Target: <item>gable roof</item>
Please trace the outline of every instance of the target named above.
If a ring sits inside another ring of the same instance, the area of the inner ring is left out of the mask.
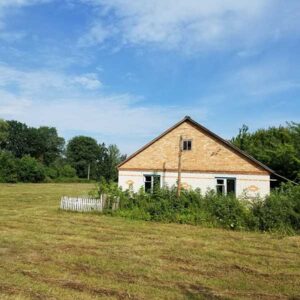
[[[165,131],[160,135],[135,152],[117,166],[118,168],[120,167],[127,162],[160,139],[173,130],[185,122],[188,122],[193,125],[198,129],[205,132],[206,133],[211,137],[212,137],[221,143],[229,148],[236,153],[245,158],[249,161],[260,167],[271,174],[272,174],[283,179],[290,181],[290,180],[278,174],[267,166],[262,163],[240,149],[228,141],[222,138],[208,129],[192,119],[190,116],[185,116],[183,119]]]

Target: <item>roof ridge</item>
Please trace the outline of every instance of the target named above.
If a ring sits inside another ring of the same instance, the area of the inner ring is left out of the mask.
[[[229,141],[224,139],[210,130],[205,127],[191,118],[190,116],[186,115],[182,120],[176,123],[161,134],[142,147],[132,154],[125,160],[122,162],[117,166],[118,168],[130,160],[144,150],[153,144],[158,140],[177,127],[183,123],[187,121],[191,122],[192,124],[202,130],[222,143],[226,145],[234,151],[237,152],[244,157],[262,168],[272,174],[290,181],[290,180],[278,174],[273,170],[253,157],[247,153],[243,151]]]

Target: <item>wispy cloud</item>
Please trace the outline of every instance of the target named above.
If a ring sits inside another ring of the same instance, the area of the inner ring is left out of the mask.
[[[0,118],[13,116],[18,119],[18,116],[22,116],[25,112],[27,108],[31,107],[32,103],[31,101],[22,96],[16,95],[12,93],[0,89]]]
[[[186,114],[191,114],[201,119],[205,118],[207,110],[187,106],[184,110],[172,105],[148,105],[137,96],[129,94],[120,94],[105,93],[100,89],[101,85],[95,74],[87,74],[75,77],[67,74],[41,71],[29,72],[8,67],[0,66],[0,117],[7,119],[17,119],[33,126],[48,125],[54,126],[66,135],[70,132],[79,132],[98,137],[103,140],[116,143],[126,152],[134,151],[134,145],[141,144],[160,132],[162,128],[166,128]],[[127,143],[131,138],[134,131],[134,143]]]
[[[231,72],[224,81],[226,89],[230,86],[235,87],[235,90],[240,92],[241,94],[253,96],[256,99],[260,99],[265,96],[274,94],[278,94],[298,89],[300,89],[299,71],[291,69],[289,63],[283,61],[278,58],[261,63],[253,63]]]
[[[251,118],[252,122],[256,122],[262,111],[281,120],[288,119],[297,114],[296,103],[300,88],[300,72],[298,54],[300,31],[300,2],[296,0],[283,1],[275,0],[209,0],[180,0],[175,2],[171,0],[68,0],[64,1],[48,0],[0,0],[0,117],[19,120],[34,126],[45,125],[55,126],[67,137],[80,133],[96,137],[101,141],[117,143],[123,151],[130,152],[187,114],[209,125],[219,133],[227,126],[228,132]],[[265,102],[271,103],[275,97],[285,99],[276,109],[266,108]],[[55,4],[31,9],[31,6],[50,2]],[[283,96],[289,92],[296,94],[290,100]],[[290,106],[284,105],[289,101],[294,103]],[[18,23],[13,20],[18,13]],[[194,55],[177,55],[181,53]]]
[[[44,70],[25,71],[3,65],[0,64],[0,87],[13,87],[17,90],[19,90],[26,95],[30,95],[44,93],[47,88],[48,92],[52,91],[52,95],[55,92],[59,93],[80,88],[91,90],[96,90],[102,87],[102,82],[98,79],[98,75],[94,73],[83,74],[77,75],[68,75],[64,73],[60,72],[56,72]]]
[[[84,3],[100,7],[99,21],[107,13],[113,12],[116,17],[113,21],[113,25],[116,30],[111,31],[111,35],[120,34],[123,44],[154,44],[159,47],[170,49],[179,49],[191,52],[202,50],[218,50],[232,48],[242,49],[252,47],[259,43],[277,39],[290,32],[299,34],[300,21],[299,16],[300,5],[299,1],[290,0],[288,7],[279,1],[263,0],[242,1],[228,0],[219,1],[215,0],[206,1],[192,0],[182,0],[175,2],[171,0],[142,0],[138,1],[122,0],[80,0]],[[93,42],[89,44],[94,46],[97,42],[97,31],[99,31],[99,43],[108,38],[107,32],[101,24],[98,29],[96,20],[87,34]]]
[[[101,44],[109,37],[111,36],[114,30],[105,26],[100,22],[94,22],[85,34],[79,38],[78,42],[78,46],[81,47],[88,47]]]
[[[70,79],[70,82],[78,83],[78,84],[87,89],[93,90],[98,89],[102,87],[102,83],[101,82],[98,78],[98,75],[94,73],[90,73],[79,76],[77,76],[72,79]]]
[[[32,5],[41,4],[53,1],[54,0],[0,0],[0,41],[2,40],[6,42],[14,42],[19,40],[25,37],[27,33],[23,30],[21,31],[9,30],[6,25],[6,21],[5,18],[7,18],[12,11],[20,8]]]

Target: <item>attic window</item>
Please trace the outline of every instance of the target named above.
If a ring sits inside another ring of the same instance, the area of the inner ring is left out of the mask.
[[[184,151],[188,151],[192,150],[192,140],[183,140],[182,143],[182,150]]]

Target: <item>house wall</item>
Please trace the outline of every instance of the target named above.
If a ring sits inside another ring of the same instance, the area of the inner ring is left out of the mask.
[[[119,170],[157,170],[176,171],[178,168],[178,156],[180,135],[185,139],[192,139],[192,151],[183,151],[182,156],[182,171],[221,173],[220,172],[228,173],[251,174],[263,174],[268,175],[268,172],[255,163],[210,135],[196,127],[191,123],[186,121],[156,141],[151,145],[143,150],[119,167]]]
[[[186,172],[182,172],[181,178],[183,187],[188,188],[200,188],[203,193],[210,189],[215,190],[216,186],[216,177],[221,177],[236,178],[236,195],[239,197],[245,194],[250,198],[258,195],[264,197],[270,193],[270,175],[249,174],[217,173]],[[141,187],[144,188],[144,175],[156,174],[161,176],[161,185],[170,187],[177,184],[177,172],[160,172],[162,171],[155,172],[147,170],[131,171],[123,170],[119,170],[119,185],[124,190],[128,189],[131,184],[134,191],[138,191]]]

